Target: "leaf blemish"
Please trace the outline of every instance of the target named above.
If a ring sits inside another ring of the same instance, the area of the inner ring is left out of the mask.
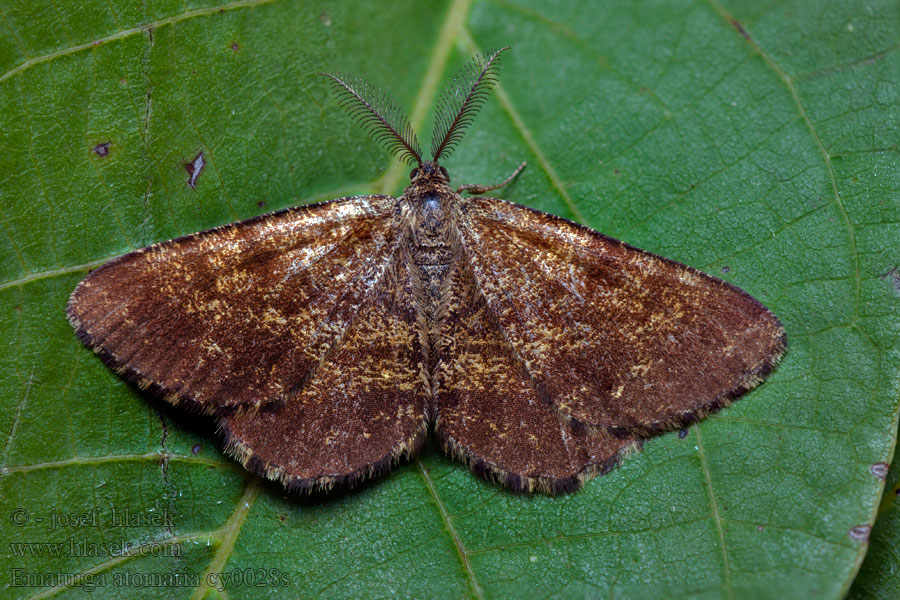
[[[869,525],[860,525],[854,527],[850,529],[849,534],[852,539],[858,542],[868,542],[869,536],[871,532],[872,527]]]
[[[730,267],[727,265],[726,265],[722,267],[722,273],[729,273],[730,271]]]
[[[900,297],[900,271],[898,271],[898,266],[895,265],[890,269],[886,272],[880,275],[880,279],[884,280],[889,281],[895,292]]]
[[[230,47],[231,47],[232,50],[235,51],[239,50],[240,46],[239,45],[236,41],[233,41]]]
[[[683,439],[687,436],[688,432],[687,428],[681,428],[678,432],[678,437],[679,439]]]
[[[200,151],[192,161],[184,165],[189,176],[188,180],[188,184],[192,189],[196,189],[196,182],[205,167],[205,159],[202,151]]]
[[[889,468],[889,464],[882,462],[878,462],[880,463],[875,463],[870,467],[871,473],[880,479],[885,480],[887,476]]]
[[[255,204],[257,204],[257,207],[262,208],[266,206],[266,202],[264,201],[259,201]]]
[[[201,444],[196,444],[191,448],[192,454],[198,454],[201,452],[202,448]]]
[[[102,142],[104,143],[97,144],[92,150],[95,155],[102,158],[108,156],[109,152],[109,148],[111,144],[110,142]]]
[[[752,41],[752,40],[748,33],[741,23],[735,19],[731,19],[730,22],[744,38],[748,41]]]

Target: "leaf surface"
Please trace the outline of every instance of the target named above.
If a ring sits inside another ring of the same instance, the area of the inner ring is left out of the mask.
[[[900,130],[900,20],[897,3],[798,0],[758,6],[736,1],[617,3],[462,0],[438,3],[304,3],[283,1],[34,3],[18,0],[0,7],[0,334],[0,431],[6,432],[0,463],[0,529],[3,597],[79,596],[92,585],[104,597],[143,597],[150,586],[169,588],[170,596],[284,597],[427,596],[840,597],[849,587],[868,546],[851,532],[873,524],[884,482],[871,465],[890,462],[897,430],[900,278],[900,163],[896,144]],[[63,314],[67,296],[89,269],[131,249],[283,207],[355,193],[400,192],[409,168],[391,161],[337,106],[319,72],[350,71],[393,93],[423,136],[440,85],[473,53],[510,44],[497,89],[446,166],[455,183],[494,183],[525,159],[529,165],[502,197],[585,223],[602,232],[724,278],[752,293],[780,317],[788,330],[789,352],[770,380],[739,402],[680,435],[663,435],[577,494],[558,497],[516,495],[480,480],[430,446],[417,459],[359,490],[300,500],[254,478],[221,453],[211,424],[148,399],[106,369],[75,337]]]
[[[861,539],[868,535],[870,546],[857,577],[854,581],[847,597],[852,600],[888,600],[900,596],[900,504],[896,501],[900,493],[900,464],[895,460],[887,472],[885,489],[875,525],[871,530],[862,529],[855,532]],[[879,476],[883,476],[887,468],[886,464],[878,464],[875,471]]]

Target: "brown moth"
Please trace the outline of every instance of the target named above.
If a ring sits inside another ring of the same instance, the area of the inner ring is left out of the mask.
[[[694,422],[762,382],[786,348],[786,332],[776,317],[745,291],[687,266],[641,250],[564,219],[498,199],[476,196],[499,186],[452,186],[442,161],[459,142],[495,80],[502,49],[475,58],[449,83],[438,104],[431,160],[423,160],[414,131],[395,102],[360,79],[329,74],[343,103],[381,143],[415,166],[403,196],[366,195],[291,208],[154,245],[117,258],[90,273],[73,291],[66,312],[79,337],[119,374],[175,404],[218,417],[226,449],[249,470],[296,490],[311,491],[352,484],[381,473],[419,449],[432,426],[444,450],[487,478],[516,490],[556,493],[578,489],[585,479],[613,468],[622,454],[650,435]]]

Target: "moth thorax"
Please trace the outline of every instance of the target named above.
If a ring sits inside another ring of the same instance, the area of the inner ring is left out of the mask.
[[[417,210],[418,216],[417,223],[421,233],[430,238],[439,237],[446,227],[447,221],[447,216],[445,212],[445,204],[439,194],[433,191],[429,191],[422,195],[418,203]]]

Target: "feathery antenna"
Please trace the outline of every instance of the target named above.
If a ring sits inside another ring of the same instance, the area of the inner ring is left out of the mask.
[[[404,162],[422,164],[421,153],[416,136],[407,118],[398,104],[387,94],[379,90],[363,79],[345,74],[337,74],[319,73],[332,79],[340,105],[378,142]]]
[[[505,47],[498,50],[488,51],[482,56],[476,56],[459,71],[451,80],[438,101],[431,146],[433,162],[449,154],[463,137],[465,129],[469,126],[488,95],[491,86],[497,79],[496,72],[500,65],[498,56],[510,47]]]

